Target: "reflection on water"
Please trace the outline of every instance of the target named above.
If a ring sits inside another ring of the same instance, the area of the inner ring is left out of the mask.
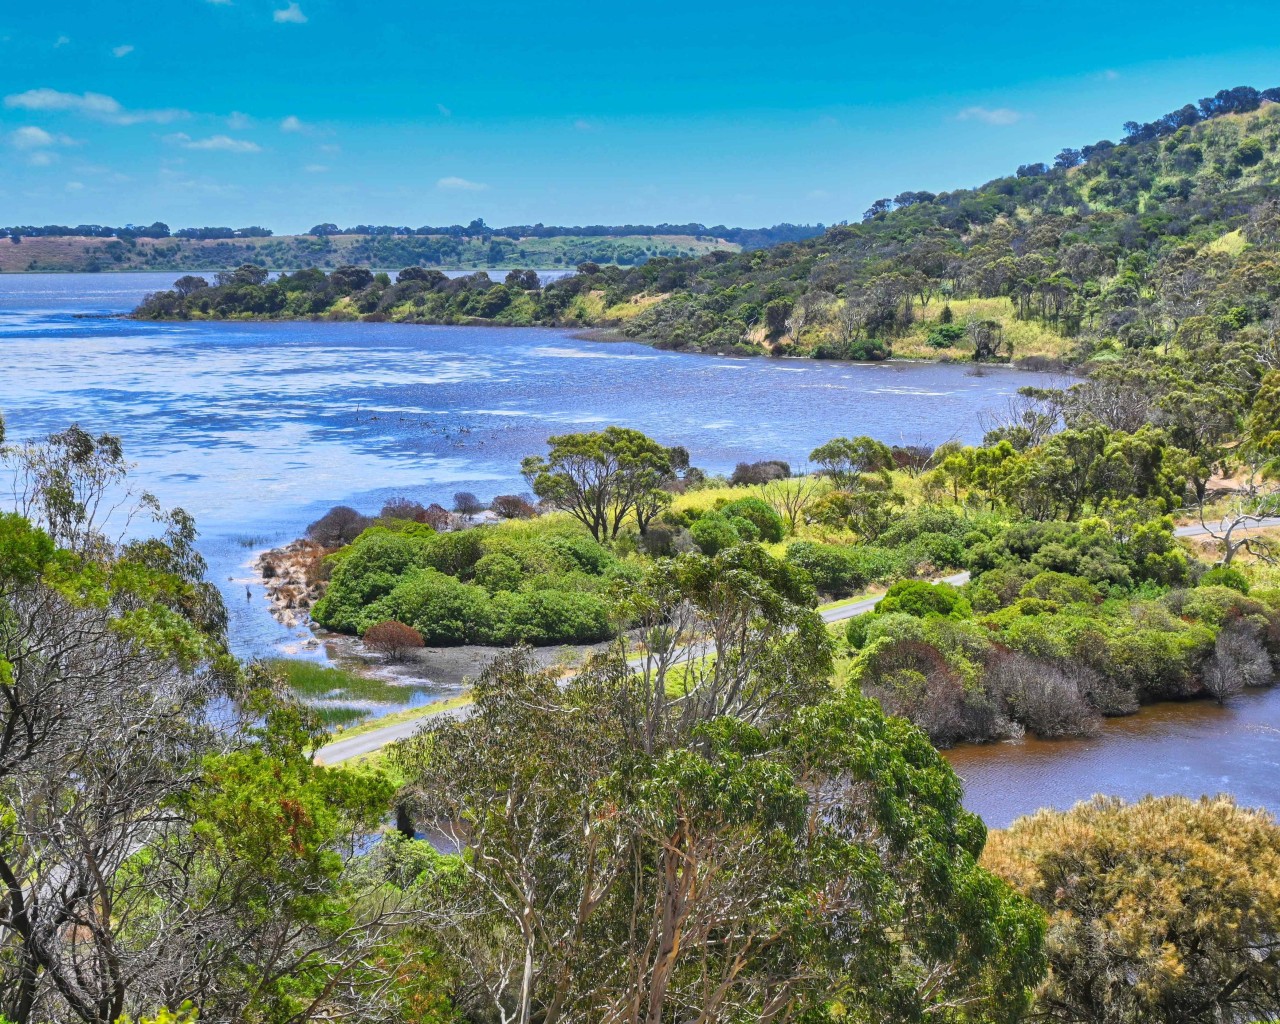
[[[1015,743],[961,746],[945,754],[965,784],[966,806],[980,814],[991,828],[1004,828],[1014,819],[1044,806],[1064,809],[1099,792],[1132,800],[1146,795],[1231,793],[1242,805],[1265,806],[1280,814],[1280,686],[1243,695],[1224,707],[1208,701],[1155,704],[1130,717],[1108,720],[1098,738],[1050,741],[1030,739]]]

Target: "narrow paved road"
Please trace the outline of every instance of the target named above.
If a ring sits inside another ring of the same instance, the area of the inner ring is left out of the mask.
[[[1210,530],[1198,524],[1193,524],[1179,527],[1174,530],[1175,536],[1184,537],[1204,536],[1209,534]],[[1247,531],[1280,527],[1280,516],[1275,517],[1266,517],[1248,525]],[[1214,527],[1219,532],[1223,532],[1215,522]],[[1238,527],[1238,531],[1245,531],[1246,527]]]
[[[317,759],[327,764],[334,764],[372,753],[391,743],[412,736],[430,715],[420,718],[388,726],[354,737],[338,740],[327,745],[318,752]],[[826,623],[839,622],[871,611],[882,600],[879,595],[822,611],[821,616]],[[1178,537],[1194,537],[1208,535],[1210,531],[1199,523],[1177,527],[1174,532]],[[1265,518],[1249,526],[1250,530],[1280,527],[1280,516]],[[467,705],[436,713],[457,718],[465,718],[471,711]],[[958,586],[963,585],[970,577],[966,571],[938,580]]]

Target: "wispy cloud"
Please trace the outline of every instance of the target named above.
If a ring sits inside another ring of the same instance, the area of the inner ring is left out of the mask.
[[[62,145],[74,145],[74,140],[65,135],[51,133],[37,126],[26,126],[14,130],[9,135],[10,144],[15,148],[22,150],[31,150],[44,149]]]
[[[1108,81],[1116,81],[1122,76],[1117,70],[1111,69],[1107,69],[1102,72],[1102,78]]]
[[[71,44],[71,39],[65,35],[60,35],[53,45],[55,49]]]
[[[573,123],[574,130],[581,132],[593,132],[597,130],[597,125],[592,122],[582,118],[578,118]]]
[[[213,151],[237,153],[255,153],[261,151],[261,147],[252,141],[234,138],[221,134],[199,139],[193,139],[185,133],[176,133],[165,137],[167,140],[189,150],[202,151]]]
[[[307,173],[318,174],[327,172],[329,169],[327,165],[312,163],[304,166],[303,170]]]
[[[4,103],[5,108],[47,112],[71,112],[116,125],[130,125],[142,123],[167,123],[190,116],[188,111],[176,109],[148,110],[129,110],[112,97],[104,94],[89,92],[78,94],[62,92],[47,87],[5,96]]]
[[[252,126],[254,122],[252,117],[239,111],[234,111],[225,119],[228,127],[236,131],[246,130]]]
[[[123,44],[112,48],[111,53],[117,58],[121,58],[133,52],[135,48],[132,44]]]
[[[450,108],[443,104],[444,103],[436,103],[436,107],[439,113],[446,118],[452,116],[453,112]]]
[[[1017,111],[1009,108],[988,108],[980,106],[971,106],[962,110],[957,116],[960,121],[976,120],[989,125],[998,126],[1007,126],[1016,123],[1024,116]]]
[[[482,191],[488,189],[488,184],[476,182],[457,176],[442,177],[437,182],[437,188],[446,190],[469,191]]]
[[[280,122],[280,130],[287,133],[300,133],[306,131],[308,127],[297,116],[289,115]]]
[[[274,10],[273,15],[274,22],[280,24],[305,24],[308,20],[296,0],[291,0],[285,8]]]

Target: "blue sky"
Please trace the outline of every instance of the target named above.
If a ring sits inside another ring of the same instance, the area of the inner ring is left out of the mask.
[[[304,230],[317,221],[434,224],[484,219],[491,224],[689,221],[738,225],[853,220],[878,196],[973,185],[1069,146],[1119,136],[1123,120],[1146,120],[1226,86],[1280,86],[1280,39],[1273,1],[1223,4],[1080,2],[860,3],[591,2],[454,4],[401,0],[362,4],[350,0],[13,0],[0,10],[0,224],[165,221],[172,226],[261,224],[280,232]]]

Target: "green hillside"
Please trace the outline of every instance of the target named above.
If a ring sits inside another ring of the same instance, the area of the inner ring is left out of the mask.
[[[695,260],[655,262],[632,272],[601,271],[589,283],[626,334],[680,349],[864,359],[894,354],[970,357],[978,350],[1028,364],[1050,359],[1073,362],[1125,348],[1186,347],[1271,323],[1280,288],[1280,105],[1265,101],[1253,112],[1223,114],[1153,137],[1133,123],[1129,142],[1064,150],[1052,167],[1035,163],[978,188],[945,193],[909,192],[874,205],[861,224],[835,227],[819,239],[733,256],[715,254]]]

